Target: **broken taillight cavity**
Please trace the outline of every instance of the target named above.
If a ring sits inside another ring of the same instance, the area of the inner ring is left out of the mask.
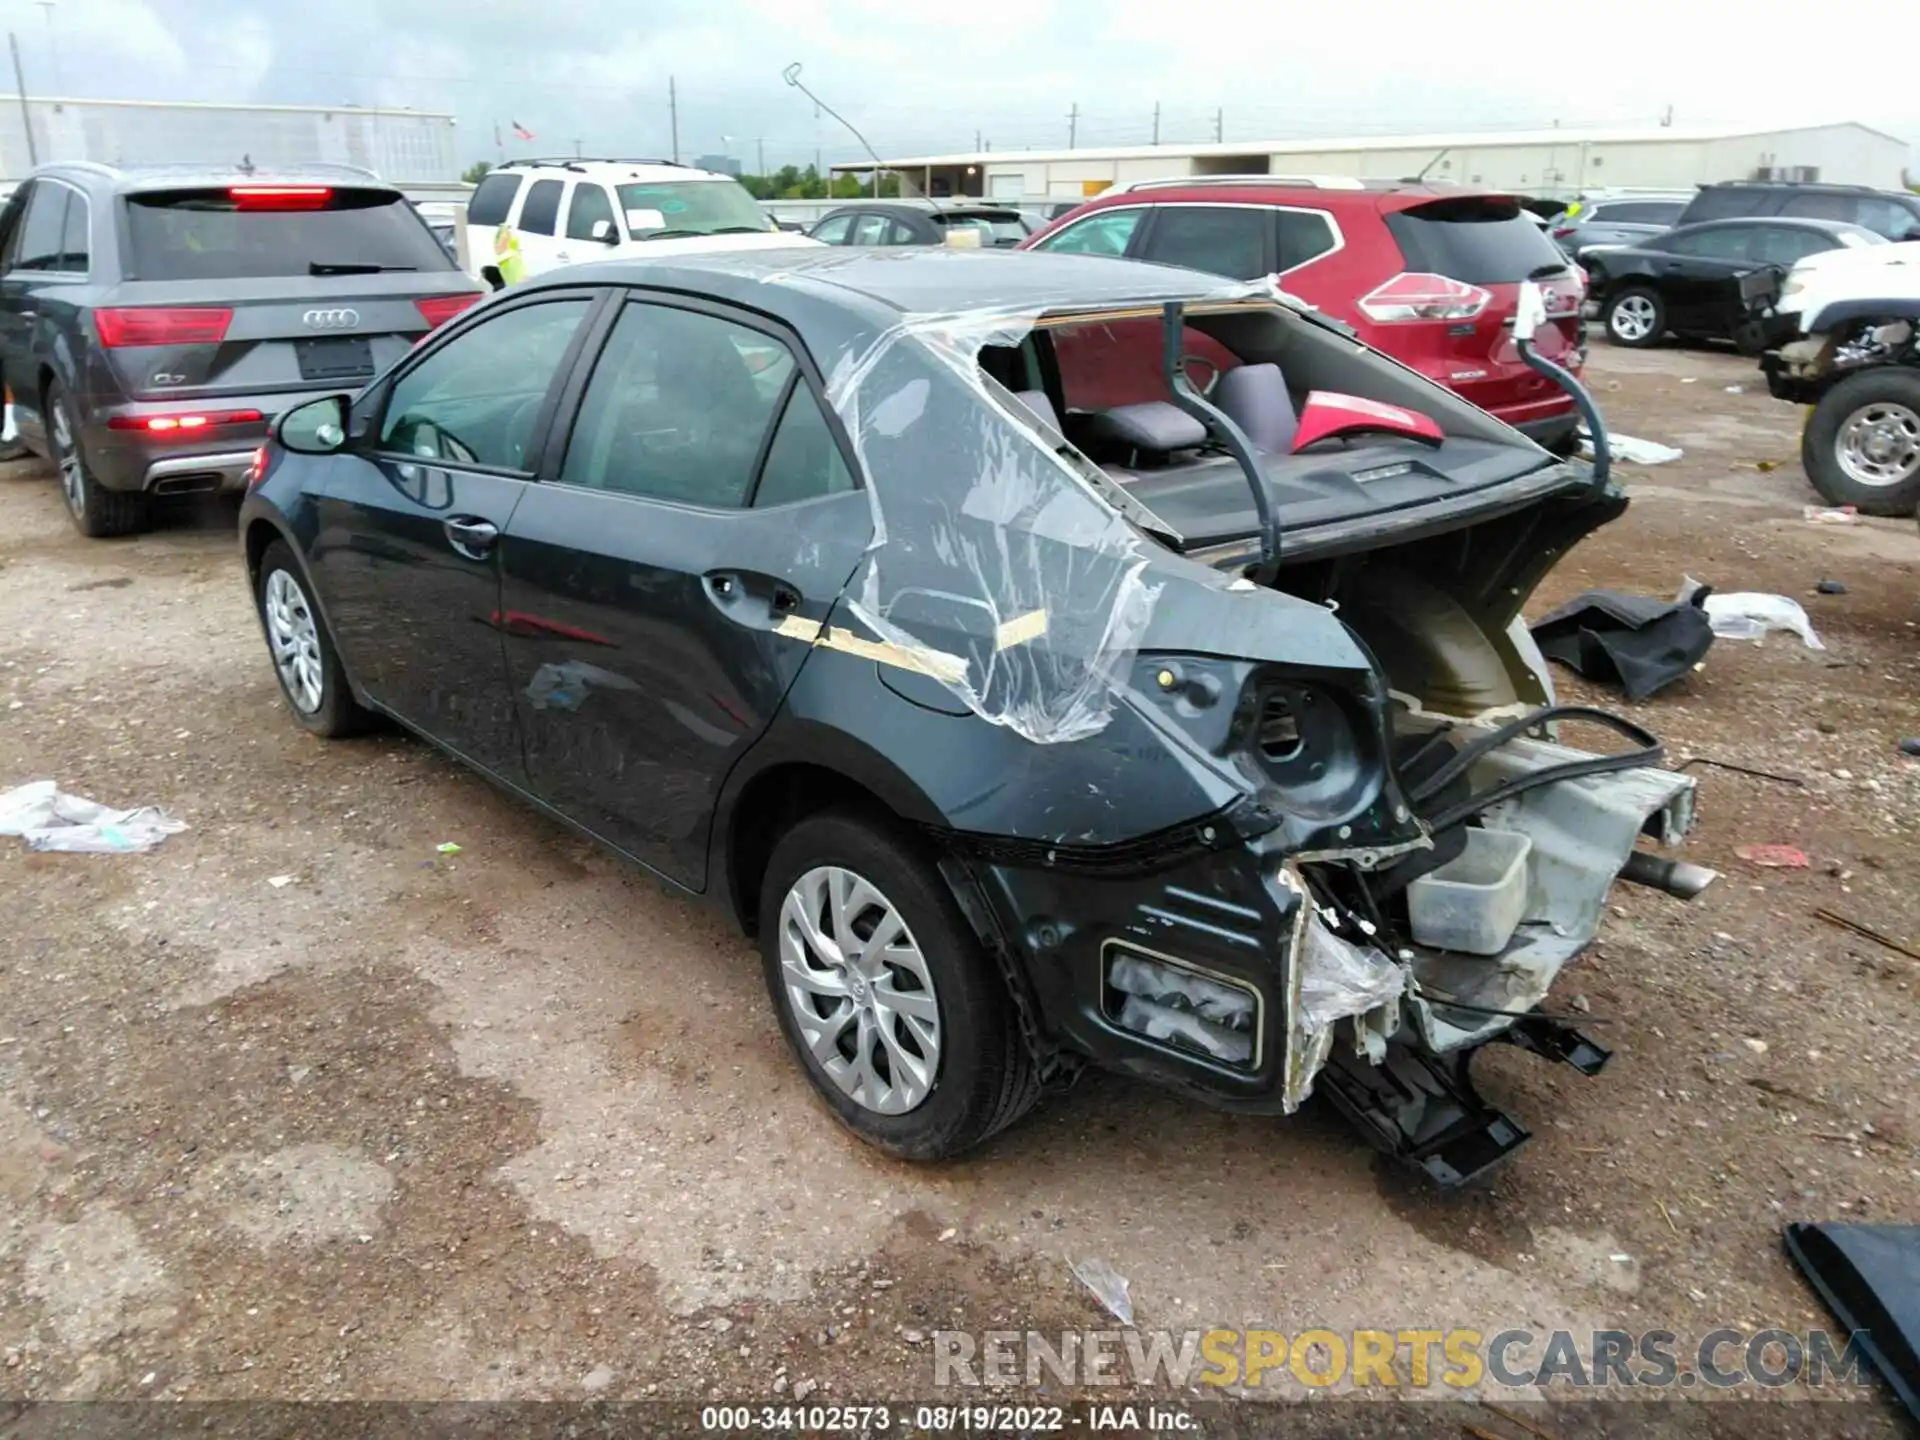
[[[1376,323],[1400,323],[1462,320],[1477,317],[1493,301],[1492,293],[1480,287],[1440,275],[1427,273],[1401,273],[1357,301],[1358,310]]]

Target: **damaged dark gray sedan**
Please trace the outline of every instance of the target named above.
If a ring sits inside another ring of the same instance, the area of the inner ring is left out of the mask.
[[[1592,939],[1617,876],[1686,893],[1706,874],[1635,848],[1641,836],[1674,843],[1689,825],[1693,782],[1662,767],[1654,738],[1600,712],[1558,708],[1520,607],[1568,547],[1625,509],[1621,493],[1273,292],[1108,258],[983,252],[758,252],[570,268],[503,294],[440,331],[359,396],[317,401],[282,418],[242,514],[246,560],[275,667],[295,719],[324,736],[388,716],[682,889],[710,897],[760,940],[772,1003],[807,1077],[846,1126],[888,1152],[935,1159],[980,1143],[1092,1061],[1251,1113],[1291,1112],[1317,1088],[1380,1145],[1449,1184],[1481,1171],[1527,1138],[1471,1085],[1471,1055],[1495,1039],[1595,1071],[1607,1054],[1542,1005],[1557,975]],[[1562,743],[1572,722],[1612,732],[1600,753]]]

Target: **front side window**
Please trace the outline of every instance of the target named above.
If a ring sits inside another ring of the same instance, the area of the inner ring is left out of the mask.
[[[712,508],[739,508],[749,502],[763,445],[798,368],[788,347],[761,331],[705,313],[652,304],[629,303],[623,311],[594,370],[572,432],[560,479],[582,487]]]
[[[552,236],[555,232],[564,185],[560,180],[538,180],[530,189],[524,202],[517,229],[532,234]]]
[[[567,238],[583,240],[618,238],[619,231],[615,219],[611,200],[604,186],[583,182],[576,186],[569,207],[567,229]],[[609,228],[596,237],[594,233],[594,224],[604,220]]]
[[[64,240],[66,212],[70,191],[61,185],[43,181],[33,187],[13,263],[15,269],[45,271],[59,269]]]
[[[564,299],[519,307],[490,318],[433,351],[397,381],[387,403],[379,438],[382,451],[428,460],[447,461],[518,472],[526,471],[541,408],[590,303],[587,299]]]
[[[1115,209],[1095,213],[1039,241],[1035,248],[1064,253],[1094,254],[1118,257],[1126,254],[1129,242],[1144,213],[1140,208]]]

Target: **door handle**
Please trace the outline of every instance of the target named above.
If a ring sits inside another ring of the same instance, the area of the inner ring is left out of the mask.
[[[790,583],[767,575],[732,571],[715,571],[703,576],[703,583],[711,601],[723,612],[739,623],[758,629],[774,629],[785,617],[797,613],[805,599],[802,592]]]
[[[469,516],[456,516],[443,521],[443,527],[452,548],[465,558],[484,561],[499,536],[498,526],[481,518]]]
[[[570,252],[564,251],[556,253],[556,258],[560,263],[565,264],[571,263],[572,259]]]

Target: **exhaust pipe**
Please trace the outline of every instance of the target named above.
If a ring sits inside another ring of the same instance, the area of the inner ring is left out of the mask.
[[[1651,853],[1635,850],[1617,877],[1621,880],[1659,890],[1683,901],[1691,901],[1720,877],[1717,871],[1685,861],[1664,859]]]

